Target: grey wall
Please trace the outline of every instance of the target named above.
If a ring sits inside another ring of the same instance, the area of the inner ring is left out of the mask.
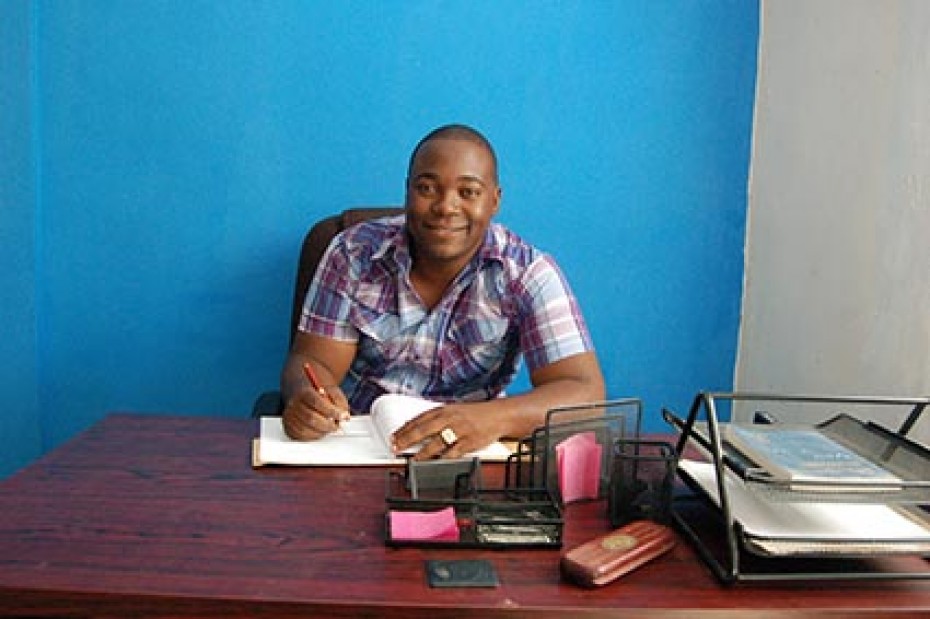
[[[919,0],[776,0],[762,4],[754,141],[750,185],[743,315],[735,381],[736,389],[806,393],[930,396],[930,70],[930,2]]]

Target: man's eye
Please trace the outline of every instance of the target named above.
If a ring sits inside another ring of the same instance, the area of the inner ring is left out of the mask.
[[[435,191],[435,186],[429,183],[418,183],[414,186],[417,193],[421,195],[432,195]]]
[[[464,187],[459,189],[460,196],[464,199],[470,200],[475,199],[481,195],[480,189],[468,187]]]

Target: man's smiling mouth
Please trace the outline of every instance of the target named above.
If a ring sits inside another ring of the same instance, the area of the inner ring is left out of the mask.
[[[464,224],[462,225],[451,225],[429,224],[424,224],[424,227],[430,232],[438,234],[451,234],[467,230],[468,226]]]

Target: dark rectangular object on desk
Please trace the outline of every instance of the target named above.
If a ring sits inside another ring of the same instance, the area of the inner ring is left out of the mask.
[[[435,588],[486,587],[497,587],[500,583],[492,563],[487,560],[461,559],[459,560],[427,560],[426,565],[427,578],[430,586]]]

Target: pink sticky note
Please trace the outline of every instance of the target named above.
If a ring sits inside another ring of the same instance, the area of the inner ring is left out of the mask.
[[[594,499],[598,498],[601,464],[602,447],[597,441],[593,432],[577,433],[561,442],[555,447],[560,491],[564,504],[581,499]]]
[[[421,540],[444,541],[459,541],[459,533],[454,508],[450,506],[442,510],[430,512],[404,511],[389,511],[391,538],[395,540]]]

